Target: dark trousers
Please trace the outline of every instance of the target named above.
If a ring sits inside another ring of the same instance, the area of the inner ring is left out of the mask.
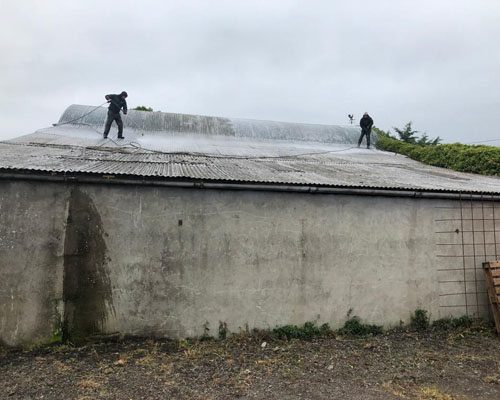
[[[368,129],[362,128],[362,131],[358,141],[358,147],[361,145],[363,138],[366,135],[367,148],[368,147],[370,146],[370,138],[371,130],[369,127]]]
[[[123,129],[123,123],[121,117],[120,112],[116,113],[111,111],[112,110],[108,110],[107,121],[106,119],[104,134],[102,135],[106,138],[108,135],[113,121],[116,121],[118,128],[118,137],[122,137]]]

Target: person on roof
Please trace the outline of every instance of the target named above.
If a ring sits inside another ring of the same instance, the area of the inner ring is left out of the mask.
[[[127,92],[123,91],[119,94],[109,94],[105,95],[105,98],[109,104],[107,118],[103,135],[104,139],[107,138],[113,121],[116,121],[118,128],[118,139],[124,139],[123,132],[123,124],[120,113],[121,109],[123,109],[123,113],[126,115],[128,111],[126,99],[128,96]]]
[[[358,148],[359,148],[362,142],[364,136],[366,136],[366,141],[368,150],[370,147],[370,139],[371,129],[373,124],[373,120],[372,119],[368,114],[366,111],[360,121],[361,133],[361,134],[358,141]]]

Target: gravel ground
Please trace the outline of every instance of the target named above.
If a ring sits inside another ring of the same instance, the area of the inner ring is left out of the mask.
[[[356,338],[332,335],[307,341],[294,340],[286,341],[271,339],[261,335],[241,335],[220,341],[161,341],[149,339],[87,345],[79,348],[61,345],[26,351],[0,349],[0,399],[226,399],[240,398],[245,399],[434,399],[440,400],[463,399],[500,399],[500,340],[490,328],[461,330],[418,333],[395,331],[372,337]]]

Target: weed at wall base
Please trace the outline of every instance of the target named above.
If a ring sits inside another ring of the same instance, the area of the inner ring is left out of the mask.
[[[383,329],[382,326],[367,324],[362,323],[360,318],[357,316],[353,316],[346,321],[343,327],[338,330],[338,333],[342,335],[357,336],[377,335],[383,333]]]
[[[218,335],[220,340],[223,340],[227,338],[228,329],[227,326],[226,322],[219,321],[219,326]]]
[[[421,309],[417,309],[411,317],[410,328],[413,330],[420,331],[424,331],[430,328],[430,318],[427,311]]]
[[[272,336],[279,339],[283,340],[298,339],[309,340],[315,337],[319,337],[321,336],[325,337],[331,335],[333,332],[328,324],[326,323],[318,327],[315,322],[306,322],[303,327],[298,327],[294,325],[287,325],[280,327],[278,327],[272,330]]]

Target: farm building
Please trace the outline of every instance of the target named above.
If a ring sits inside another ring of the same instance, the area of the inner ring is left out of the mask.
[[[433,319],[451,315],[485,315],[489,312],[481,262],[497,259],[500,248],[500,179],[463,173],[423,165],[404,156],[355,147],[360,128],[224,118],[132,110],[124,119],[126,140],[102,140],[106,108],[72,105],[65,111],[56,125],[0,144],[0,342],[12,346],[57,341],[63,335],[75,342],[92,336],[127,335],[179,338],[208,334],[216,336],[220,325],[232,332],[315,321],[337,327],[343,324],[349,313],[369,322],[391,327],[407,321],[416,309],[426,309]]]

